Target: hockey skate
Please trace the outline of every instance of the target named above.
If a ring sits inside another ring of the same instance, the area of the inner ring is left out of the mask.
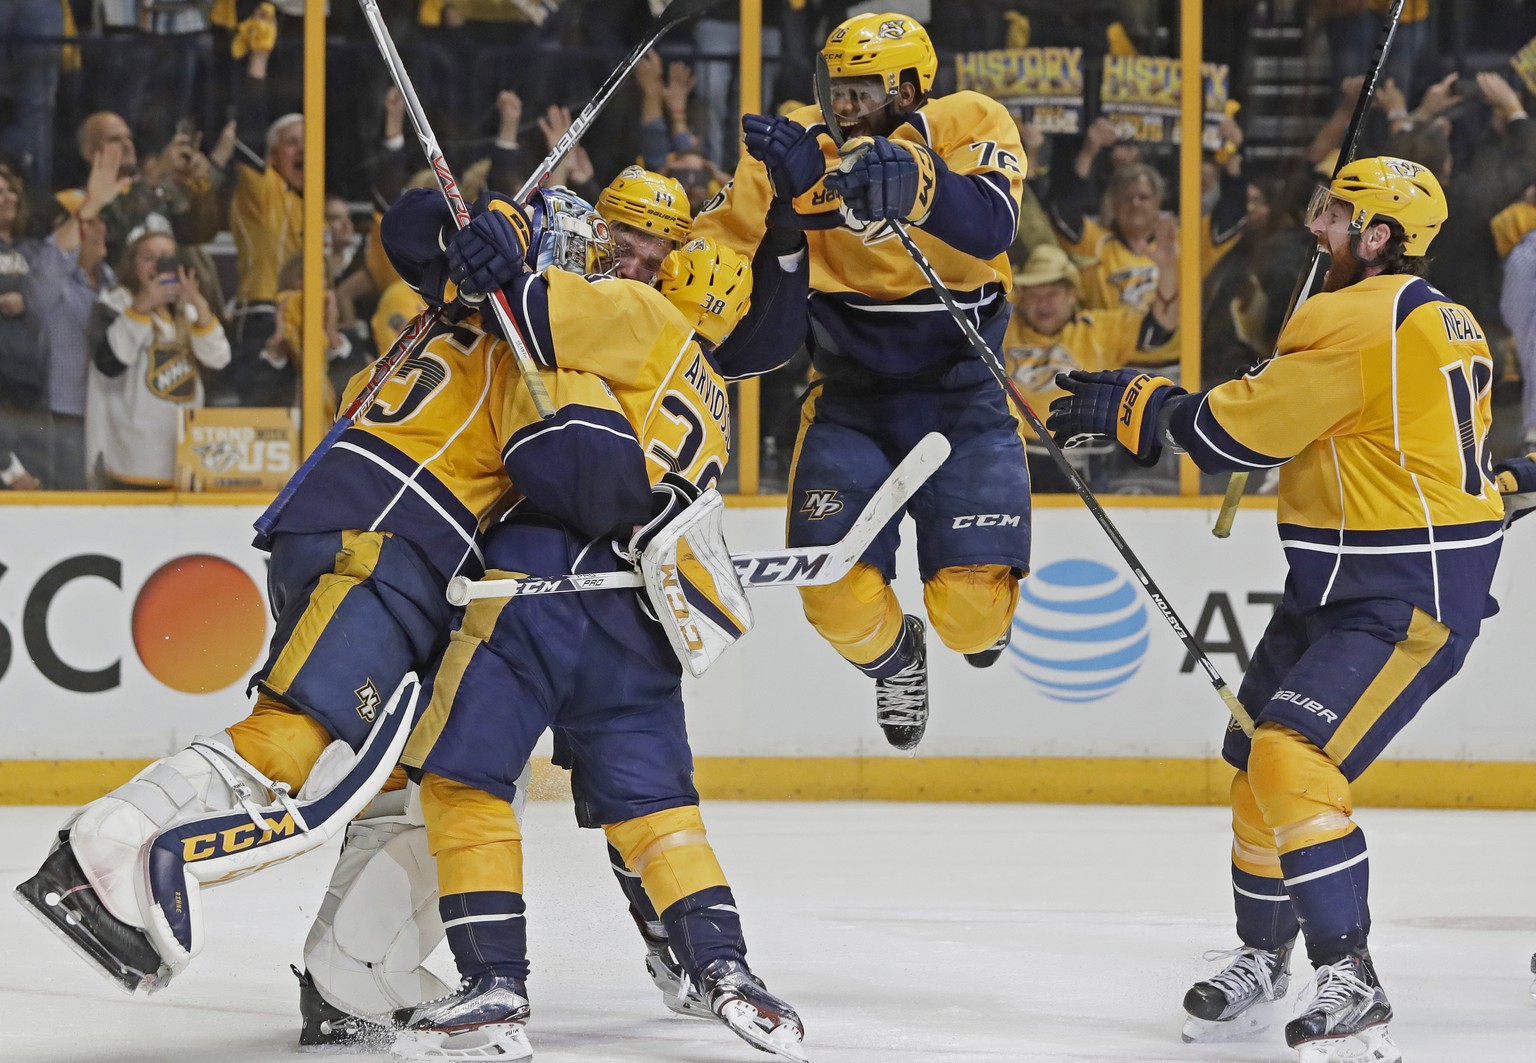
[[[522,980],[487,972],[463,981],[455,993],[394,1012],[393,1023],[401,1029],[393,1045],[394,1055],[411,1059],[492,1059],[510,1063],[533,1059],[524,1028],[531,1012]]]
[[[905,751],[914,750],[924,735],[929,713],[929,706],[924,622],[916,616],[906,615],[904,619],[905,635],[915,641],[915,651],[910,663],[893,675],[876,681],[876,713],[877,719],[890,745]]]
[[[387,1048],[394,1039],[394,1031],[389,1027],[362,1017],[353,1015],[334,1006],[321,995],[309,974],[290,964],[290,969],[299,980],[301,1021],[300,1044],[304,1046],[367,1046],[379,1049]]]
[[[973,667],[980,669],[989,668],[1001,657],[1011,641],[1012,623],[1002,637],[989,647],[977,652],[964,654],[964,659]]]
[[[1340,961],[1317,968],[1315,996],[1300,1016],[1286,1024],[1285,1033],[1287,1044],[1298,1050],[1300,1063],[1400,1063],[1402,1057],[1387,1029],[1393,1012],[1378,980],[1368,953],[1362,950],[1350,954]]]
[[[672,1011],[685,1017],[711,1019],[715,1017],[697,987],[686,980],[681,966],[672,953],[669,938],[661,923],[645,923],[632,906],[630,912],[635,921],[647,948],[646,966],[654,985],[662,992],[664,1004]]]
[[[14,896],[70,947],[130,994],[141,987],[151,994],[169,982],[169,972],[142,929],[117,919],[102,903],[70,848],[67,831],[61,831],[51,852],[38,872],[15,888]]]
[[[1253,1039],[1266,1031],[1281,1015],[1281,1007],[1289,989],[1288,964],[1293,941],[1274,951],[1245,946],[1235,950],[1206,954],[1208,960],[1232,958],[1232,962],[1212,978],[1198,982],[1186,993],[1183,1004],[1188,1016],[1180,1033],[1184,1042],[1222,1042]]]
[[[710,1008],[732,1031],[758,1049],[804,1063],[809,1059],[803,1049],[804,1026],[796,1012],[786,1003],[767,991],[765,984],[751,972],[744,962],[724,958],[711,961],[700,974],[701,988]]]

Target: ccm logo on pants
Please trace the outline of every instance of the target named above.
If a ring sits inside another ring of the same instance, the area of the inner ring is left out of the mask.
[[[1021,520],[1020,515],[1000,514],[957,515],[953,520],[952,529],[963,529],[973,527],[1019,527]]]

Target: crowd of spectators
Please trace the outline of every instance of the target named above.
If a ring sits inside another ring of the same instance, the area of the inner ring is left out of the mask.
[[[301,358],[304,155],[302,0],[12,0],[0,5],[0,483],[11,490],[171,486],[179,411],[200,406],[296,406]],[[1433,249],[1432,280],[1482,321],[1498,357],[1496,397],[1505,400],[1503,451],[1536,443],[1536,139],[1508,56],[1526,39],[1515,3],[1496,51],[1456,69],[1429,0],[1410,0],[1360,150],[1407,156],[1430,166],[1446,186],[1452,216]],[[1091,102],[1082,136],[1046,136],[1020,117],[1031,177],[1015,258],[1015,324],[1007,340],[1010,369],[1043,404],[1059,367],[1145,365],[1178,371],[1177,292],[1176,152],[1122,140]],[[1311,240],[1299,225],[1307,197],[1335,159],[1386,0],[1206,0],[1206,59],[1230,65],[1232,97],[1241,103],[1254,81],[1254,28],[1283,23],[1305,26],[1304,50],[1330,92],[1311,141],[1258,168],[1244,161],[1244,120],[1229,113],[1202,169],[1201,273],[1202,384],[1226,379],[1269,354]],[[379,0],[382,11],[465,194],[516,190],[663,3],[652,0]],[[337,2],[328,12],[324,350],[332,393],[385,348],[421,305],[369,236],[379,215],[403,189],[430,183],[398,92],[391,86],[355,4]],[[722,185],[736,160],[738,29],[726,4],[643,59],[614,103],[550,177],[591,199],[623,166],[637,162],[678,179],[696,212]],[[943,59],[935,92],[953,89],[955,52],[1022,44],[1081,46],[1091,62],[1107,53],[1175,54],[1177,0],[954,0],[900,5],[926,21]],[[851,5],[833,0],[772,0],[764,5],[764,108],[787,108],[810,97],[815,50]],[[806,360],[762,380],[762,489],[783,489],[807,367]],[[1088,451],[1073,457],[1099,491],[1176,492],[1174,459],[1151,471]],[[1064,484],[1032,449],[1038,490]]]

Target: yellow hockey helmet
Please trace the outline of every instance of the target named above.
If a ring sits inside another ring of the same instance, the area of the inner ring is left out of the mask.
[[[827,64],[829,76],[834,79],[881,76],[887,95],[893,94],[899,89],[902,71],[916,69],[919,91],[925,95],[931,88],[938,66],[938,59],[930,38],[923,26],[911,18],[898,13],[863,13],[848,19],[831,32],[822,52]]]
[[[621,223],[665,237],[678,245],[687,239],[691,226],[691,217],[687,193],[677,179],[645,169],[637,164],[624,169],[600,194],[596,203],[597,210],[610,224]]]
[[[753,279],[749,260],[729,246],[708,238],[696,238],[666,256],[658,272],[658,288],[693,326],[699,338],[717,346],[737,325],[749,309]]]
[[[1343,167],[1314,203],[1308,219],[1315,218],[1334,198],[1350,206],[1352,228],[1359,232],[1381,218],[1390,218],[1402,228],[1405,238],[1403,254],[1408,257],[1422,257],[1448,216],[1447,200],[1439,182],[1428,168],[1412,161],[1386,156],[1379,156],[1354,161]]]

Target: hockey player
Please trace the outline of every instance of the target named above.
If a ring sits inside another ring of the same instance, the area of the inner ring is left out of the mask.
[[[1408,160],[1377,156],[1348,164],[1314,202],[1309,228],[1331,259],[1322,293],[1304,302],[1280,334],[1279,356],[1245,377],[1190,396],[1166,380],[1129,370],[1062,375],[1067,395],[1053,403],[1048,426],[1063,444],[1082,434],[1111,435],[1143,462],[1167,444],[1188,453],[1205,472],[1280,468],[1278,520],[1289,568],[1284,597],[1254,654],[1238,697],[1259,726],[1251,739],[1229,725],[1222,754],[1238,771],[1233,782],[1232,881],[1240,945],[1224,970],[1188,990],[1186,1040],[1231,1039],[1263,1029],[1288,990],[1290,951],[1300,930],[1315,970],[1315,996],[1285,1027],[1286,1040],[1306,1063],[1362,1059],[1388,1063],[1401,1059],[1387,1028],[1393,1014],[1368,950],[1368,854],[1364,834],[1351,818],[1350,786],[1461,664],[1484,619],[1497,609],[1488,591],[1501,545],[1503,508],[1486,460],[1492,361],[1479,323],[1424,280],[1425,252],[1447,216],[1445,195],[1429,170]]]
[[[792,1008],[768,992],[748,968],[734,899],[704,834],[684,724],[679,666],[663,631],[637,593],[617,592],[474,600],[469,604],[434,677],[431,701],[403,757],[419,777],[429,846],[437,861],[440,912],[463,982],[456,994],[395,1013],[406,1029],[400,1050],[452,1057],[476,1053],[518,1059],[531,1055],[523,1028],[529,1014],[520,831],[512,809],[517,771],[546,727],[571,754],[578,821],[600,827],[645,886],[687,971],[719,1018],[755,1046],[801,1060],[803,1029]],[[670,279],[714,311],[700,320],[692,343],[681,315],[648,288],[554,272],[536,275],[508,256],[470,254],[493,270],[541,362],[558,418],[511,445],[545,450],[540,492],[526,494],[486,536],[487,573],[549,575],[620,568],[673,516],[718,479],[727,461],[730,431],[724,384],[708,353],[746,310],[751,276],[742,257],[693,240],[671,264]],[[391,249],[405,280],[428,288],[442,269],[437,240],[443,208],[436,199],[394,208],[421,208],[415,236]],[[615,537],[612,499],[655,499],[653,513]],[[607,434],[567,436],[570,425],[600,425]],[[611,507],[599,521],[585,513],[597,504]]]
[[[692,218],[688,198],[681,184],[672,178],[633,165],[625,168],[599,195],[594,207],[609,225],[618,260],[615,276],[652,285],[662,261],[669,252],[678,248],[688,236]]]
[[[943,430],[953,446],[952,454],[909,506],[917,527],[919,565],[928,615],[944,642],[978,668],[995,663],[1007,643],[1020,579],[1029,566],[1029,483],[1018,423],[991,375],[890,229],[892,220],[910,224],[914,239],[988,342],[999,349],[1009,317],[1007,252],[1017,229],[1025,164],[1016,126],[1000,104],[972,91],[929,99],[938,60],[924,27],[900,14],[860,14],[837,26],[822,49],[832,80],[830,106],[848,141],[841,159],[819,111],[809,106],[782,116],[744,116],[746,151],[729,186],[695,220],[694,231],[753,253],[768,233],[804,228],[809,245],[811,348],[818,380],[805,404],[790,485],[789,544],[821,545],[839,540],[896,461],[928,430]],[[894,521],[853,571],[837,584],[801,590],[807,617],[841,655],[876,682],[876,717],[890,743],[912,751],[924,735],[929,713],[924,621],[904,614],[891,587],[898,537]]]
[[[270,551],[269,592],[277,622],[269,657],[251,682],[257,701],[250,717],[150,766],[128,783],[72,815],[40,871],[17,889],[19,898],[126,989],[158,988],[185,967],[202,946],[199,885],[231,880],[322,844],[370,800],[396,764],[414,715],[415,677],[438,657],[452,616],[444,592],[452,575],[483,570],[479,525],[509,496],[514,477],[525,496],[543,489],[543,447],[512,445],[542,422],[528,406],[505,347],[469,321],[442,324],[384,387],[373,405],[312,469],[259,546]],[[559,189],[538,194],[532,226],[520,211],[497,228],[512,247],[527,248],[540,264],[603,272],[614,264],[605,229],[590,207]],[[635,493],[617,526],[649,516],[649,497]]]

